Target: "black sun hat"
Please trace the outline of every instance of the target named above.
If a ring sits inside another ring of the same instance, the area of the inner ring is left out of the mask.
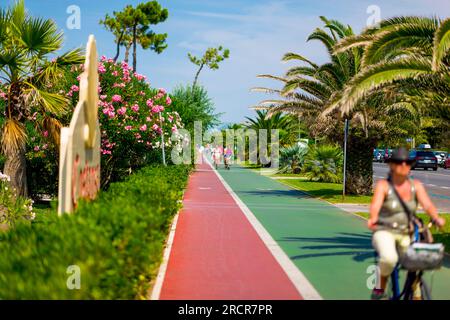
[[[409,157],[409,153],[407,149],[402,147],[402,148],[395,149],[392,153],[391,157],[388,157],[390,158],[386,160],[389,162],[392,162],[397,163],[405,161],[406,162],[409,164],[411,164],[415,161],[414,159]]]

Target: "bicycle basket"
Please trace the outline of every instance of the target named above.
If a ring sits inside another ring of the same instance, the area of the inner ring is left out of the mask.
[[[424,243],[414,243],[409,246],[405,254],[400,258],[400,262],[402,267],[410,271],[431,270],[435,269],[439,269],[442,265],[444,257],[444,245],[441,243],[430,244]]]

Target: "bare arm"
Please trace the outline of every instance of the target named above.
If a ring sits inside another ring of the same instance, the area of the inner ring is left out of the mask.
[[[414,182],[416,190],[417,199],[420,204],[424,210],[436,223],[439,227],[441,227],[445,224],[445,220],[444,219],[439,217],[436,207],[435,207],[427,193],[423,185],[420,181],[416,180],[414,180]]]
[[[377,182],[372,200],[370,207],[370,216],[368,222],[368,227],[373,230],[375,228],[375,224],[378,220],[379,212],[383,204],[387,191],[387,186],[388,188],[387,181],[385,180],[381,180]]]

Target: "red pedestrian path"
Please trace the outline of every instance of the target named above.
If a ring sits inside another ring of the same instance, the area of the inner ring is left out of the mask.
[[[301,299],[300,295],[281,267],[260,238],[242,211],[208,164],[204,163],[197,166],[197,170],[190,178],[184,199],[184,206],[180,213],[166,272],[159,298],[176,300],[183,299],[222,299],[226,300],[235,299]]]

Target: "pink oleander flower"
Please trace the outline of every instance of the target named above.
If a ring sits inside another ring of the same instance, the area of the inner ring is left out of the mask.
[[[160,105],[156,105],[152,107],[152,112],[154,113],[158,113],[164,111],[164,107]]]
[[[42,147],[43,150],[46,150],[48,148],[48,144],[44,144]]]
[[[48,137],[48,133],[49,135],[48,131],[44,131],[43,134],[44,137]]]
[[[132,126],[128,125],[123,128],[126,128],[124,129],[128,131],[132,130]]]
[[[112,101],[115,102],[120,102],[122,101],[122,97],[119,95],[113,95],[112,97]]]
[[[103,62],[107,61],[107,57],[104,55],[102,55],[100,60]]]
[[[134,75],[136,78],[136,79],[140,81],[146,78],[144,75],[139,74],[135,72]]]
[[[115,117],[115,112],[110,110],[108,113],[109,118],[111,118],[111,119]]]
[[[166,90],[164,88],[160,88],[158,91],[160,94],[165,95],[166,94]]]
[[[152,99],[148,99],[146,102],[147,106],[149,107],[153,107],[153,100]]]
[[[157,124],[154,124],[152,127],[152,128],[154,131],[158,131],[159,127]]]
[[[139,111],[139,105],[137,104],[135,104],[131,107],[132,111],[137,112]]]
[[[101,149],[101,153],[104,155],[110,155],[113,153],[109,150]]]
[[[35,146],[34,149],[35,152],[37,152],[41,149],[40,148],[39,146]]]
[[[172,122],[174,118],[172,117],[174,116],[169,115],[168,117],[168,121],[171,122]]]
[[[146,120],[147,122],[151,122],[152,120],[152,118],[151,117],[147,117]]]
[[[117,110],[118,114],[123,115],[126,113],[127,109],[126,107],[122,107]]]
[[[171,132],[177,132],[178,130],[177,126],[175,125],[174,125],[171,130],[173,131]]]
[[[107,95],[100,95],[100,99],[103,100],[105,100],[107,97]]]
[[[81,76],[77,76],[76,80],[77,78],[77,81],[79,81],[81,80]]]
[[[140,90],[139,95],[144,96],[145,96],[145,92],[143,91],[141,91]]]
[[[99,63],[98,68],[98,72],[102,74],[105,73],[106,73],[106,69],[104,65],[102,64],[104,63]]]
[[[73,91],[69,91],[67,94],[67,96],[72,97],[73,95]]]
[[[140,131],[146,131],[147,129],[147,125],[145,124],[140,127]]]
[[[103,114],[107,115],[108,114],[110,110],[109,107],[107,107],[102,110]]]
[[[166,104],[169,105],[173,102],[172,101],[170,97],[168,95],[166,98]]]
[[[112,75],[116,77],[119,75],[118,71],[116,70],[112,72]]]
[[[76,85],[72,85],[71,87],[71,91],[76,92],[78,92],[79,91],[79,87]]]
[[[143,137],[138,133],[135,135],[136,139],[140,139]]]

